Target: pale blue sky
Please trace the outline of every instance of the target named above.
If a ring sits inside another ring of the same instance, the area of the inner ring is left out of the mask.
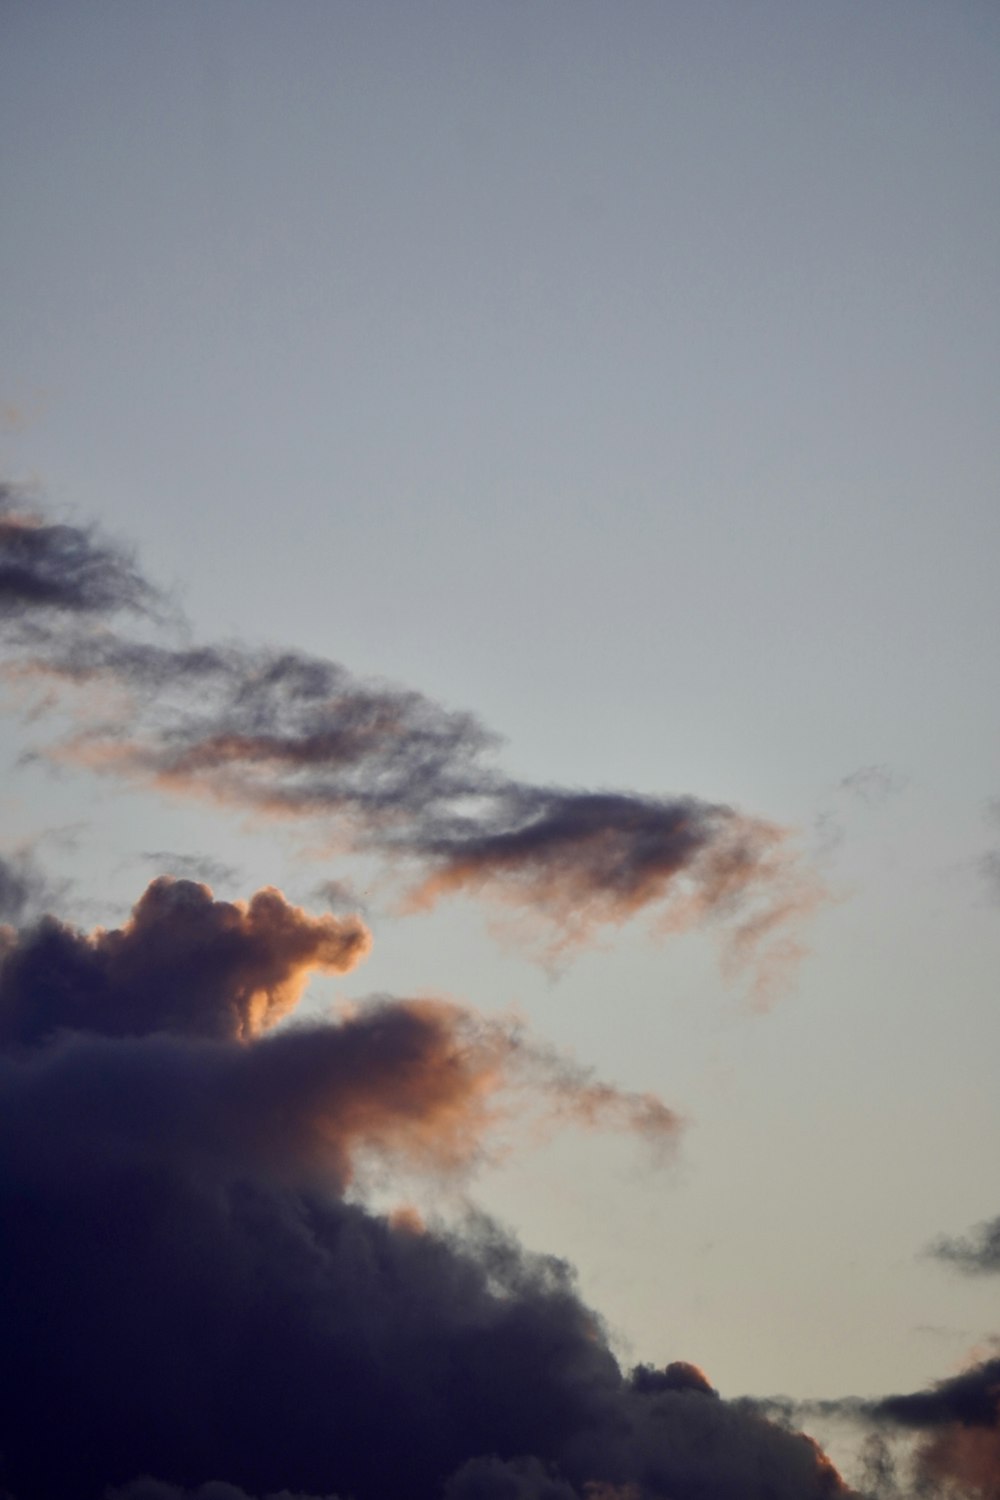
[[[1000,14],[992,3],[389,3],[44,3],[4,5],[0,27],[0,131],[5,228],[0,250],[3,470],[134,543],[148,572],[177,586],[197,633],[294,644],[472,710],[507,737],[505,768],[545,783],[695,794],[795,825],[840,900],[817,917],[795,989],[769,1017],[753,1017],[701,937],[655,945],[633,927],[553,980],[490,936],[480,911],[460,901],[420,921],[374,912],[375,955],[338,993],[446,991],[492,1010],[517,1002],[541,1031],[624,1085],[657,1089],[693,1121],[675,1169],[652,1175],[624,1144],[568,1141],[481,1184],[480,1193],[534,1244],[577,1262],[585,1290],[641,1358],[697,1360],[726,1393],[878,1391],[943,1375],[975,1340],[1000,1327],[988,1284],[962,1282],[917,1255],[929,1238],[996,1214],[999,900],[975,865],[1000,836],[985,807],[999,794],[997,381],[1000,344]],[[275,831],[22,767],[3,803],[15,837],[85,819],[65,868],[103,921],[123,914],[151,869],[127,861],[144,848],[213,854],[240,867],[240,894],[273,879],[303,899],[332,867],[306,861]],[[860,790],[840,782],[868,765],[892,773]]]

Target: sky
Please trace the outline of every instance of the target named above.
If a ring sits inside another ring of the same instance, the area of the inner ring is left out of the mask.
[[[171,5],[7,1],[0,9],[0,641],[3,647],[0,1085],[15,1125],[3,1168],[11,1203],[49,1205],[18,1232],[4,1272],[22,1314],[2,1378],[32,1418],[0,1438],[0,1484],[17,1500],[265,1496],[285,1491],[363,1500],[455,1500],[644,1500],[839,1493],[801,1427],[864,1494],[995,1497],[1000,1490],[998,1258],[1000,807],[997,407],[1000,340],[1000,14],[987,2],[735,3],[174,0]],[[496,1328],[499,1311],[559,1330],[570,1353],[536,1408],[577,1413],[541,1433],[510,1416],[531,1342],[485,1386],[463,1363],[469,1326]],[[346,1319],[361,1285],[323,1261],[349,1233],[394,1267],[377,1334]],[[464,1371],[475,1412],[448,1434],[408,1401],[443,1365]],[[325,1381],[373,1451],[411,1455],[376,1468],[311,1416]],[[229,1240],[205,1206],[247,1192],[258,1206]],[[102,1326],[104,1403],[72,1416]],[[361,1344],[399,1372],[399,1388],[343,1362]],[[161,1194],[162,1221],[191,1227],[161,1240],[139,1210]],[[131,1409],[139,1369],[163,1426]],[[286,1397],[270,1389],[275,1361],[298,1371]],[[234,1410],[210,1406],[231,1377]]]

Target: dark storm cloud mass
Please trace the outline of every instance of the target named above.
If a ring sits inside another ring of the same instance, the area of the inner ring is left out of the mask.
[[[354,1198],[369,1160],[415,1172],[467,1172],[496,1138],[506,1145],[532,1108],[537,1124],[609,1125],[669,1139],[678,1122],[659,1101],[617,1092],[526,1036],[522,1028],[440,1002],[377,1000],[336,1022],[258,1034],[278,1013],[266,1008],[259,1028],[242,1024],[250,999],[320,961],[342,966],[344,923],[330,928],[267,892],[242,906],[219,903],[190,883],[155,881],[119,932],[82,935],[50,920],[24,932],[0,975],[17,1023],[0,1034],[0,1280],[11,1291],[0,1349],[0,1482],[22,1500],[222,1500],[289,1494],[381,1500],[803,1500],[845,1493],[841,1481],[811,1441],[718,1398],[693,1365],[621,1374],[598,1319],[580,1302],[565,1263],[528,1254],[487,1219],[470,1217],[461,1230],[425,1230],[411,1214],[387,1221]],[[37,994],[45,1021],[26,1020]]]
[[[200,1485],[195,1489],[187,1490],[149,1478],[143,1478],[106,1492],[106,1500],[250,1500],[245,1491],[225,1482],[218,1481]],[[312,1497],[283,1490],[261,1498],[264,1500],[338,1500],[337,1496]]]

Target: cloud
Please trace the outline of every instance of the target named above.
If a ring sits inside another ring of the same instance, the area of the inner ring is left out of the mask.
[[[153,1031],[245,1038],[268,1028],[295,1006],[312,971],[347,972],[367,954],[372,940],[359,918],[313,917],[288,903],[275,888],[258,891],[249,903],[215,901],[208,886],[161,876],[148,887],[123,928],[84,934],[49,916],[25,931],[9,945],[0,975],[0,1044],[35,1045],[66,1029],[115,1036],[143,1035]]]
[[[712,919],[728,921],[726,952],[733,967],[756,966],[762,989],[766,987],[768,964],[800,956],[793,939],[783,947],[787,927],[814,907],[822,895],[818,884],[807,877],[787,847],[785,831],[761,820],[747,819],[729,807],[705,803],[691,797],[666,799],[627,794],[569,792],[511,784],[497,797],[494,809],[480,815],[474,827],[464,818],[425,831],[418,850],[432,871],[413,890],[410,903],[418,909],[454,892],[483,892],[547,918],[555,934],[546,949],[557,955],[569,946],[589,940],[600,927],[619,926],[640,912],[651,911],[660,932],[678,931]]]
[[[505,778],[489,757],[498,742],[472,715],[444,709],[416,692],[360,681],[336,663],[292,652],[234,646],[177,648],[123,641],[106,633],[77,637],[60,651],[48,653],[30,670],[69,684],[111,683],[124,694],[119,711],[81,729],[54,751],[55,757],[116,778],[133,779],[170,794],[203,797],[265,816],[308,820],[341,847],[381,855],[392,867],[409,873],[408,910],[420,910],[458,893],[492,898],[529,914],[535,946],[549,960],[644,912],[661,933],[712,922],[723,936],[727,964],[750,970],[761,994],[803,951],[796,932],[824,897],[818,881],[802,864],[785,829],[695,797],[576,791]]]
[[[697,1366],[684,1361],[674,1361],[661,1370],[644,1364],[636,1366],[632,1372],[631,1383],[634,1390],[645,1393],[654,1393],[660,1391],[695,1391],[718,1400],[718,1394],[705,1373]]]
[[[37,863],[31,849],[24,847],[0,855],[0,923],[16,923],[22,920],[29,911],[38,909],[51,899],[54,888]]]
[[[0,483],[0,628],[13,636],[41,627],[61,615],[76,616],[110,615],[122,610],[149,612],[159,595],[142,576],[124,550],[102,538],[95,528],[49,522],[9,483]]]
[[[865,1491],[880,1500],[899,1500],[915,1495],[945,1495],[960,1500],[994,1500],[1000,1489],[1000,1357],[977,1361],[956,1375],[941,1380],[921,1390],[871,1399],[855,1397],[815,1401],[791,1401],[786,1398],[753,1404],[764,1413],[796,1420],[839,1418],[871,1427]],[[900,1433],[915,1438],[898,1461],[882,1435]]]
[[[242,1489],[222,1481],[213,1481],[193,1489],[184,1489],[146,1476],[123,1486],[106,1491],[105,1500],[256,1500],[256,1497],[248,1497]],[[301,1494],[292,1495],[289,1491],[284,1490],[260,1498],[263,1500],[338,1500],[337,1496],[312,1497]]]
[[[236,867],[209,855],[197,855],[166,850],[148,850],[140,852],[138,858],[165,873],[214,886],[221,884],[234,885],[240,877]],[[326,902],[331,909],[334,903]]]
[[[871,1405],[870,1416],[878,1423],[915,1431],[920,1437],[908,1461],[914,1484],[923,1492],[937,1493],[943,1484],[948,1494],[958,1493],[964,1497],[993,1500],[1000,1489],[1000,1358],[979,1362],[956,1376],[914,1393],[887,1397]]]
[[[839,785],[842,790],[848,792],[869,805],[879,805],[906,787],[908,778],[894,771],[886,764],[873,764],[859,768],[842,778]]]
[[[921,1429],[945,1426],[957,1422],[968,1427],[1000,1428],[1000,1359],[992,1359],[977,1364],[955,1376],[943,1380],[924,1390],[901,1395],[890,1395],[868,1404],[868,1414],[876,1420],[908,1428]]]
[[[192,882],[154,880],[121,930],[82,935],[50,919],[23,933],[0,974],[5,1025],[0,1035],[0,1280],[13,1289],[0,1348],[0,1450],[10,1493],[39,1500],[239,1500],[245,1496],[353,1496],[357,1500],[500,1500],[822,1500],[846,1489],[810,1440],[717,1397],[693,1365],[623,1374],[597,1317],[580,1301],[565,1263],[528,1253],[486,1217],[471,1215],[453,1229],[373,1214],[360,1197],[367,1161],[411,1173],[469,1172],[488,1153],[565,1124],[621,1129],[669,1142],[679,1122],[659,1100],[618,1091],[531,1037],[517,1020],[484,1018],[449,1001],[380,999],[328,1023],[264,1029],[288,1010],[270,997],[319,964],[343,965],[363,940],[332,918],[311,918],[270,890],[245,903],[222,903]]]
[[[14,652],[5,674],[26,693],[41,689],[59,706],[74,685],[78,729],[47,754],[110,777],[135,780],[172,795],[203,797],[262,816],[306,821],[328,847],[377,855],[408,883],[407,910],[419,910],[458,893],[491,899],[530,916],[517,930],[547,963],[644,913],[660,934],[710,922],[722,938],[726,966],[750,971],[758,999],[765,996],[804,952],[798,931],[825,895],[784,829],[726,806],[683,795],[659,796],[533,784],[506,776],[493,761],[500,740],[471,714],[446,709],[418,692],[356,677],[338,663],[292,650],[225,644],[167,643],[110,628],[121,611],[164,617],[165,597],[144,579],[127,553],[89,528],[53,524],[21,507],[8,486],[0,513],[0,603]],[[869,768],[844,781],[866,788],[883,768]]]
[[[966,1273],[973,1274],[1000,1274],[1000,1217],[993,1220],[981,1223],[964,1237],[941,1237],[930,1246],[929,1253],[936,1258]]]
[[[364,914],[366,909],[364,899],[349,880],[331,878],[318,883],[314,891],[315,896],[323,902],[332,911],[348,910],[357,911]]]
[[[322,1022],[290,1023],[312,973],[347,973],[368,953],[371,933],[358,915],[307,912],[270,887],[243,901],[223,902],[196,879],[154,878],[122,926],[85,932],[49,915],[23,926],[32,904],[11,865],[6,936],[0,955],[0,1279],[13,1292],[0,1346],[1,1483],[22,1500],[457,1500],[823,1500],[848,1491],[816,1444],[743,1404],[723,1401],[694,1364],[624,1372],[565,1262],[529,1253],[491,1220],[470,1210],[458,1223],[429,1222],[410,1199],[427,1179],[465,1189],[477,1169],[565,1128],[623,1131],[662,1157],[672,1152],[683,1122],[657,1095],[621,1090],[532,1034],[517,1016],[488,1017],[449,999],[375,997]],[[268,817],[298,820],[327,846],[377,856],[418,908],[460,893],[494,898],[546,925],[549,956],[645,913],[658,931],[716,923],[731,963],[750,962],[759,982],[795,955],[794,925],[819,896],[780,828],[703,800],[535,785],[506,776],[493,761],[498,740],[473,717],[303,653],[165,637],[162,601],[125,552],[89,528],[52,525],[6,492],[0,512],[0,601],[11,681],[75,715],[73,733],[48,753],[102,773]],[[406,1206],[384,1217],[366,1205],[370,1185],[398,1184]],[[210,865],[169,857],[176,875],[216,873]],[[141,636],[159,610],[157,639]]]

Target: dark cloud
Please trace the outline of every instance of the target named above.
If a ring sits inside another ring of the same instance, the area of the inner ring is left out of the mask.
[[[968,1235],[961,1237],[941,1237],[929,1247],[929,1254],[963,1272],[971,1274],[1000,1274],[1000,1217],[977,1225]]]
[[[758,1410],[786,1420],[843,1419],[872,1429],[866,1451],[865,1493],[879,1500],[908,1500],[915,1496],[947,1497],[951,1500],[996,1500],[1000,1492],[1000,1357],[977,1362],[960,1373],[916,1391],[870,1399],[852,1397],[822,1401],[775,1401],[755,1404]],[[886,1444],[885,1435],[900,1434],[912,1439],[899,1456]]]
[[[209,1482],[194,1489],[183,1489],[145,1476],[124,1486],[107,1490],[103,1500],[257,1500],[257,1497],[248,1497],[244,1490],[222,1481]],[[260,1498],[260,1500],[338,1500],[338,1496],[312,1497],[283,1490]]]
[[[495,1456],[476,1458],[465,1464],[450,1480],[445,1489],[444,1500],[578,1500],[578,1491],[568,1483],[553,1474],[551,1469],[534,1458],[523,1458],[504,1462]],[[591,1484],[587,1490],[592,1494],[599,1487]],[[601,1490],[608,1494],[604,1486],[599,1486]]]
[[[0,628],[17,635],[20,626],[29,629],[33,622],[61,615],[101,616],[124,610],[148,612],[159,598],[123,549],[101,537],[95,528],[53,523],[40,515],[12,485],[0,482]]]
[[[243,1497],[350,1496],[360,1500],[810,1500],[846,1493],[835,1472],[810,1441],[717,1396],[693,1365],[622,1374],[596,1316],[581,1303],[565,1263],[527,1253],[488,1219],[470,1216],[459,1229],[427,1229],[412,1212],[383,1219],[357,1198],[369,1160],[410,1173],[467,1171],[493,1145],[569,1122],[671,1139],[678,1121],[658,1100],[617,1091],[532,1039],[517,1022],[489,1020],[445,1002],[377,1000],[330,1024],[261,1030],[244,1024],[252,996],[297,980],[301,966],[341,960],[345,928],[289,907],[275,891],[232,906],[185,882],[155,881],[120,931],[83,936],[51,920],[24,933],[0,977],[16,999],[0,1050],[0,1282],[11,1290],[0,1348],[1,1482],[24,1500],[239,1500]]]
[[[684,1361],[674,1361],[661,1370],[644,1364],[638,1366],[632,1371],[631,1382],[633,1390],[648,1394],[663,1391],[694,1391],[718,1399],[718,1393],[702,1370],[697,1366]]]
[[[992,1359],[974,1365],[957,1375],[938,1382],[924,1390],[869,1399],[853,1396],[822,1400],[796,1401],[783,1397],[757,1403],[760,1409],[789,1417],[814,1416],[824,1418],[837,1418],[914,1429],[941,1426],[955,1421],[974,1426],[997,1426],[1000,1421],[997,1402],[1000,1397],[1000,1359]]]
[[[53,887],[37,863],[31,849],[21,849],[0,855],[0,923],[19,923],[30,912],[43,907],[53,896]]]
[[[123,928],[84,934],[49,916],[24,931],[8,947],[0,976],[0,1044],[36,1045],[63,1030],[81,1030],[119,1037],[155,1031],[246,1037],[265,1029],[295,1006],[312,971],[346,972],[360,961],[370,949],[370,934],[359,918],[312,917],[290,904],[274,888],[258,892],[249,903],[217,902],[205,885],[162,877],[150,884]]]
[[[916,1393],[890,1396],[870,1405],[870,1418],[883,1426],[896,1427],[916,1433],[919,1439],[906,1460],[912,1484],[917,1493],[957,1495],[966,1500],[995,1500],[1000,1493],[1000,1358],[978,1363],[964,1372]]]
[[[886,1396],[868,1405],[867,1412],[874,1420],[915,1429],[923,1429],[957,1423],[967,1426],[1000,1429],[1000,1358],[979,1363],[957,1375],[941,1381],[924,1390],[906,1394]]]

